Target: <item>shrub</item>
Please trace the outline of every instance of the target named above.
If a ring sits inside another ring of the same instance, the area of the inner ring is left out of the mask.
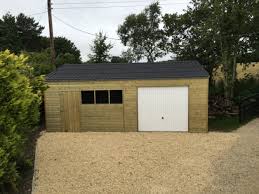
[[[250,74],[247,74],[244,78],[236,81],[235,86],[235,96],[239,98],[243,98],[251,95],[257,93],[259,93],[259,76],[254,76]]]
[[[64,53],[59,54],[56,58],[56,62],[55,62],[57,67],[58,67],[64,64],[74,64],[76,61],[76,59],[74,55],[70,53]]]
[[[237,101],[241,98],[243,98],[259,92],[259,75],[253,75],[248,73],[241,79],[237,79],[235,83],[234,92],[234,98],[233,100]],[[224,95],[224,81],[222,80],[218,80],[210,85],[210,97],[219,96],[220,96]]]
[[[27,61],[29,65],[33,67],[34,71],[34,75],[45,75],[49,73],[55,69],[55,65],[51,63],[51,57],[49,49],[47,49],[40,52],[22,52],[26,55],[24,56],[28,56],[28,60]]]
[[[45,85],[43,81],[43,77],[35,77],[33,74],[33,68],[26,64],[27,58],[23,55],[16,56],[7,50],[0,53],[0,192],[6,192],[10,187],[15,188],[19,179],[18,162],[23,160],[24,149],[23,146],[27,136],[31,132],[33,127],[37,125],[39,120],[39,106],[41,102],[42,91],[45,89]]]
[[[209,95],[211,96],[220,95],[224,95],[224,81],[222,80],[220,80],[216,82],[210,84],[209,91]]]

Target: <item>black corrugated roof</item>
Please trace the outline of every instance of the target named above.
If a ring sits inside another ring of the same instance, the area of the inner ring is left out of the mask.
[[[200,64],[196,61],[173,61],[168,63],[135,63],[127,64],[109,63],[103,64],[67,64],[63,65],[52,72],[46,76],[46,81],[81,81],[114,80],[134,80],[141,79],[139,80],[150,79],[164,79],[185,78],[189,78],[208,77],[208,74]]]

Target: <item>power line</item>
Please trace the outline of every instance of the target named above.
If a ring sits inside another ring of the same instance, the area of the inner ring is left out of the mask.
[[[42,19],[42,17],[45,15],[42,14],[38,20],[37,22],[39,23]]]
[[[61,22],[62,23],[73,29],[81,32],[92,36],[96,36],[96,34],[88,32],[84,30],[78,28],[66,22],[53,14],[52,14],[54,18]],[[248,33],[236,35],[222,35],[225,36],[240,36],[251,35],[255,35],[259,34],[259,32],[255,32],[251,33]],[[107,37],[107,39],[116,40],[116,41],[120,41],[120,39],[109,37]]]
[[[96,34],[85,31],[74,26],[70,24],[69,24],[63,20],[59,18],[53,14],[53,17],[58,20],[62,23],[70,27],[70,28],[74,28],[73,29],[81,32],[92,36],[96,36]],[[120,41],[120,39],[108,37],[106,38],[108,39]]]
[[[48,12],[48,11],[44,12],[43,11],[40,15],[39,13],[40,17],[38,20],[38,22],[40,22],[44,15],[44,14]],[[46,7],[45,5],[43,10],[45,10],[46,9],[47,11],[47,5]]]
[[[58,5],[71,5],[75,4],[79,5],[90,4],[112,4],[110,3],[116,4],[131,3],[146,2],[148,1],[146,0],[134,0],[130,1],[107,1],[91,2],[71,2],[57,3],[54,4]],[[176,4],[187,4],[185,3],[173,3]],[[171,1],[169,0],[159,0],[162,1]]]
[[[30,16],[39,15],[47,13],[49,11],[44,11],[42,12],[35,13],[28,15]]]
[[[116,6],[112,5],[113,6],[95,6],[87,7],[89,6],[82,7],[76,6],[78,7],[55,7],[52,9],[91,9],[106,8],[118,8],[133,7],[144,7],[148,5],[120,5]],[[177,5],[176,3],[172,4],[174,3],[168,3],[166,4],[159,4],[162,5]],[[182,4],[184,3],[180,3],[178,4]]]

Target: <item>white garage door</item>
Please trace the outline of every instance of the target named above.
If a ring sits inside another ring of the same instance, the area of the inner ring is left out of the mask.
[[[138,88],[138,125],[139,131],[188,131],[188,87],[148,87],[144,88]]]

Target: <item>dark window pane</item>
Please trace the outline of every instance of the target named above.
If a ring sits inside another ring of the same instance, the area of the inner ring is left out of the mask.
[[[81,98],[82,104],[94,104],[94,91],[81,91]]]
[[[113,104],[121,104],[123,100],[122,94],[122,90],[111,90],[110,93],[110,103]]]
[[[96,104],[105,104],[109,103],[108,98],[108,90],[98,90],[100,91],[96,91]]]

